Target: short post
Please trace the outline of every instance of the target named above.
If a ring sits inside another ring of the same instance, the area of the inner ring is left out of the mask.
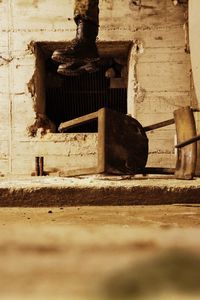
[[[39,157],[35,157],[35,175],[38,176],[40,175],[40,171],[39,162]]]
[[[44,174],[44,157],[35,157],[35,175],[38,176],[43,176]]]
[[[42,176],[44,175],[44,157],[40,157],[39,160],[39,175]]]

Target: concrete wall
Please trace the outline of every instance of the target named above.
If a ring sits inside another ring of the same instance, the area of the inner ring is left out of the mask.
[[[69,41],[75,36],[75,25],[73,21],[73,0],[0,0],[0,6],[0,140],[0,174],[31,174],[34,170],[34,157],[38,155],[45,155],[45,168],[51,172],[65,168],[74,168],[74,163],[84,164],[90,167],[96,164],[96,135],[75,135],[47,134],[42,137],[28,137],[27,126],[34,124],[35,114],[34,107],[37,100],[37,94],[34,94],[34,84],[30,94],[30,81],[35,71],[36,58],[29,46],[32,41],[50,41],[54,42]],[[143,0],[140,9],[127,0],[100,0],[100,24],[99,41],[137,41],[137,51],[132,51],[130,59],[128,101],[129,112],[137,118],[144,126],[167,119],[172,117],[173,110],[181,106],[190,105],[191,98],[190,87],[190,55],[184,52],[185,42],[185,33],[183,29],[185,8],[181,5],[175,7],[171,0]],[[175,159],[173,146],[175,133],[174,126],[169,127],[149,133],[150,142],[149,165],[173,166]]]

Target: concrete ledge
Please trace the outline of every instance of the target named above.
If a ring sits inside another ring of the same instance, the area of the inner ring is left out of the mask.
[[[187,203],[200,203],[200,179],[196,179],[191,181],[185,181],[173,179],[160,178],[152,179],[130,178],[114,177],[105,178],[92,176],[85,178],[70,178],[48,177],[33,177],[17,179],[11,178],[10,179],[4,178],[0,180],[0,207],[22,206],[26,207],[59,206],[101,205],[141,205],[164,204]]]

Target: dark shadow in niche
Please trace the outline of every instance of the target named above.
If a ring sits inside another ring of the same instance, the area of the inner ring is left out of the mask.
[[[110,88],[110,80],[112,79],[106,77],[105,74],[108,68],[107,66],[102,66],[99,71],[91,74],[87,73],[79,76],[73,77],[58,75],[51,65],[52,64],[51,60],[46,60],[46,72],[47,76],[46,87],[46,113],[49,119],[53,121],[58,127],[61,122],[70,120],[90,113],[104,107],[112,109],[125,114],[127,113],[127,88]],[[76,132],[93,132],[97,131],[97,124],[93,122],[91,123],[82,125],[71,130],[76,130]]]
[[[127,114],[127,89],[128,73],[127,69],[130,50],[133,42],[127,41],[117,42],[99,42],[98,47],[100,58],[105,62],[100,66],[99,71],[92,73],[85,73],[75,77],[63,76],[57,73],[58,64],[50,58],[54,50],[66,46],[67,42],[36,42],[32,43],[32,47],[36,56],[36,76],[34,76],[35,96],[35,107],[36,115],[43,115],[53,123],[54,123],[57,129],[61,123],[93,112],[103,107],[109,108],[121,113]],[[93,122],[71,129],[71,132],[97,132],[97,123]]]

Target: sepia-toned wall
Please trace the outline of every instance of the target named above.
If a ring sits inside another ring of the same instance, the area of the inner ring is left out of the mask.
[[[35,156],[45,156],[45,170],[53,174],[61,170],[79,167],[91,167],[95,165],[97,160],[97,134],[64,134],[48,133],[44,136],[29,137],[27,127],[33,124],[35,119],[35,107],[37,100],[37,94],[34,90],[34,82],[33,77],[36,71],[36,57],[29,45],[33,42],[57,42],[70,41],[75,35],[75,24],[73,20],[73,0],[0,0],[0,7],[0,144],[0,174],[19,174],[30,175],[34,170]],[[173,111],[179,107],[191,104],[192,98],[191,88],[190,55],[185,52],[185,32],[183,26],[185,22],[184,14],[186,9],[183,5],[174,6],[172,0],[143,0],[141,7],[134,5],[134,1],[122,0],[100,0],[100,23],[98,43],[109,41],[130,41],[138,43],[137,51],[130,52],[128,88],[128,113],[133,115],[144,126],[159,122],[173,117]],[[150,145],[148,166],[158,166],[173,167],[175,162],[174,145],[175,130],[173,125],[149,133],[149,141]]]

